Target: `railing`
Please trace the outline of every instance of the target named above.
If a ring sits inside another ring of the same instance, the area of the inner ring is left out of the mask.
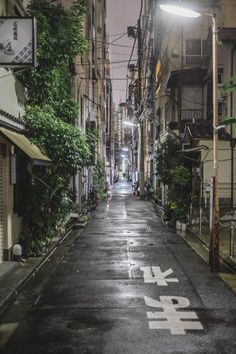
[[[232,216],[228,215],[228,219],[224,218],[227,214],[223,213],[226,215],[220,218],[219,225],[219,237],[221,246],[219,247],[224,255],[232,260],[233,260],[236,255],[235,252],[235,243],[236,225],[236,221],[231,218]],[[210,228],[209,221],[209,209],[198,208],[194,208],[190,205],[189,222],[189,226],[195,234],[197,234],[202,241],[209,247]]]
[[[235,245],[234,238],[236,226],[236,223],[232,220],[231,220],[229,225],[221,224],[223,223],[219,222],[219,225],[222,227],[227,229],[230,228],[230,232],[229,245],[229,256],[232,260],[234,257],[234,243]]]
[[[184,56],[184,64],[187,65],[195,65],[200,66],[201,64],[202,59],[201,55],[186,55],[188,56]]]
[[[152,196],[151,199],[151,201],[155,210],[157,214],[160,218],[163,223],[164,221],[165,215],[163,206],[161,205],[161,201],[156,197]]]
[[[203,110],[192,110],[184,109],[181,111],[182,115],[181,113],[181,118],[182,120],[193,121],[194,119],[199,120],[197,119],[202,119],[203,117]]]

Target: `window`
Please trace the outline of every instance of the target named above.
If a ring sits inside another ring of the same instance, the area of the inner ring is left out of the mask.
[[[192,40],[186,40],[186,56],[189,55],[200,55],[201,57],[201,40],[199,39],[192,39],[194,40],[190,39]]]
[[[28,165],[28,161],[26,157],[20,152],[17,149],[16,154],[16,184],[12,185],[14,186],[14,213],[17,213],[19,217],[20,216],[25,215],[26,211],[26,198],[32,193],[29,193],[32,187],[31,179],[30,174],[29,174],[27,169]]]
[[[218,84],[219,86],[223,86],[224,84],[224,71],[223,67],[218,67]]]
[[[84,112],[83,99],[81,96],[80,101],[80,127],[82,128],[83,126]]]
[[[206,40],[196,39],[186,39],[185,46],[185,64],[188,65],[199,65],[201,64],[201,60],[202,58]]]
[[[184,86],[182,90],[182,120],[189,120],[191,121],[204,118],[203,117],[203,111],[202,92],[202,88],[200,87],[190,87]]]

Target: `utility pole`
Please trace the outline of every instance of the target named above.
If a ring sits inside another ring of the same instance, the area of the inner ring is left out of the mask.
[[[138,106],[139,116],[139,178],[140,196],[140,200],[144,200],[145,198],[144,181],[144,126],[142,114],[142,39],[141,26],[140,17],[138,20],[137,26],[138,48],[138,102],[139,108]]]
[[[209,261],[212,271],[217,272],[219,271],[219,202],[218,179],[218,121],[218,94],[217,90],[218,86],[218,71],[217,48],[217,31],[216,18],[215,13],[212,17],[212,52],[213,74],[213,172],[212,183],[211,214],[212,212],[211,218],[212,222],[211,229],[210,250],[209,257]]]

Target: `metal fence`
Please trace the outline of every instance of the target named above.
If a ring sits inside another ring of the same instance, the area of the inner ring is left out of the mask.
[[[230,209],[222,208],[220,211],[219,234],[219,244],[220,252],[225,256],[231,259],[236,261],[236,248],[235,240],[236,230],[236,214],[232,213]],[[204,208],[191,206],[189,213],[189,229],[200,238],[202,242],[206,244],[209,248],[210,240],[210,227],[209,223],[210,217],[210,212],[209,208]]]

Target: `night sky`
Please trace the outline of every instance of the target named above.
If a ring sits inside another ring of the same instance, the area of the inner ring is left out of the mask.
[[[126,33],[127,31],[127,27],[136,25],[139,14],[140,8],[140,0],[107,0],[107,30],[110,37],[110,40],[108,36],[108,41],[111,42],[115,40],[114,45],[111,45],[110,49],[112,66],[112,78],[120,78],[124,80],[112,80],[113,86],[113,97],[114,103],[124,102],[126,99],[126,92],[127,80],[125,80],[128,72],[127,71],[127,61],[129,60],[134,40],[132,38],[128,38]],[[133,58],[135,60],[137,51],[135,48]],[[120,47],[115,45],[123,45],[129,47]],[[114,63],[118,61],[126,61],[122,63]],[[119,39],[120,35],[123,37]]]

